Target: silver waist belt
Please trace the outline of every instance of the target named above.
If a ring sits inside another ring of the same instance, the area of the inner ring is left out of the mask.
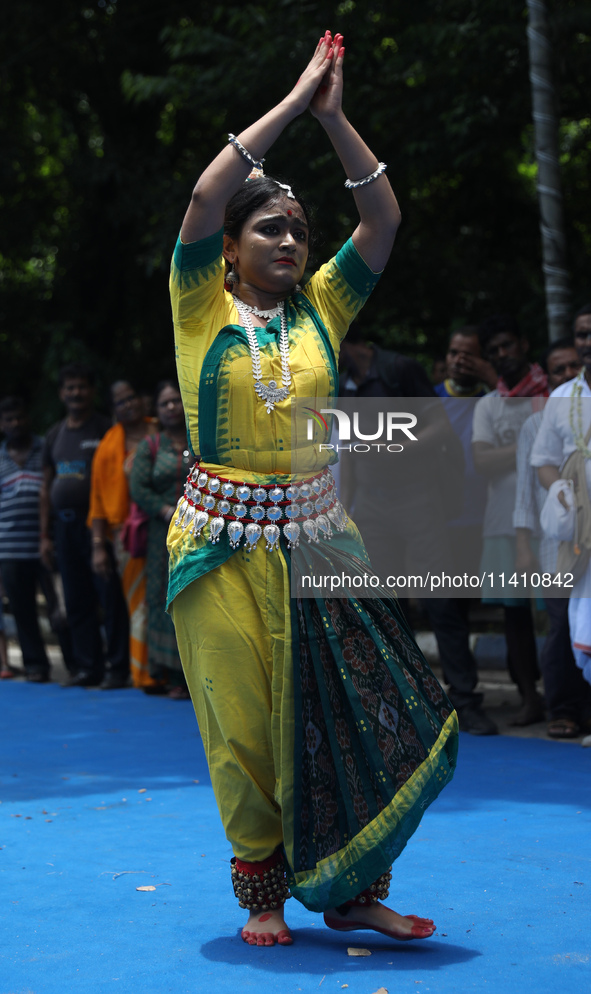
[[[337,496],[334,478],[329,468],[300,483],[258,485],[249,485],[202,470],[197,462],[188,475],[183,494],[178,503],[175,524],[183,529],[190,528],[191,535],[198,536],[209,522],[209,542],[216,544],[226,527],[231,548],[238,548],[243,538],[246,551],[253,551],[262,535],[266,542],[266,550],[277,549],[282,532],[287,541],[288,548],[297,547],[303,530],[309,543],[331,538],[334,529],[344,531],[349,520]],[[260,524],[266,520],[271,523]]]

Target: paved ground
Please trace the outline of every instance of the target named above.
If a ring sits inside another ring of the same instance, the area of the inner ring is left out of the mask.
[[[512,683],[504,664],[504,650],[502,646],[502,636],[483,634],[471,636],[472,646],[479,664],[480,682],[477,689],[484,694],[484,706],[499,728],[500,734],[521,738],[537,738],[549,740],[546,731],[546,723],[542,722],[523,728],[512,727],[510,721],[519,708],[520,700],[516,686]],[[431,632],[421,631],[417,633],[417,641],[433,669],[436,676],[441,680],[442,674],[438,661],[435,639]],[[62,684],[67,675],[58,647],[50,644],[48,650],[52,665],[52,679]],[[22,673],[22,659],[19,647],[12,639],[9,643],[9,657],[11,665]],[[560,744],[580,744],[582,736],[574,740],[563,740]],[[539,690],[543,693],[543,687],[540,682]]]
[[[326,930],[320,917],[291,900],[287,910],[296,940],[290,948],[254,949],[241,942],[238,931],[245,915],[237,910],[229,880],[230,849],[221,827],[191,705],[135,691],[62,690],[57,683],[33,686],[16,679],[0,685],[3,744],[0,790],[0,994],[326,994],[389,994],[490,992],[494,994],[549,994],[591,991],[590,907],[591,751],[531,737],[498,736],[479,738],[461,733],[458,769],[451,783],[431,807],[393,869],[391,905],[406,913],[429,914],[437,923],[436,934],[426,942],[400,943],[369,932],[341,934]],[[350,956],[349,948],[367,950],[368,956]]]

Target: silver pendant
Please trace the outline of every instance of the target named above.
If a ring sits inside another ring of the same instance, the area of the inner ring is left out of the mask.
[[[183,495],[179,500],[177,504],[177,516],[175,520],[175,525],[180,527],[182,518],[184,516],[185,506],[185,499]]]
[[[283,533],[288,542],[288,549],[299,546],[300,527],[298,523],[293,521],[291,521],[283,526]]]
[[[201,532],[205,525],[209,519],[209,515],[204,511],[198,511],[194,518],[192,527],[191,532],[194,536],[198,536]]]
[[[239,521],[230,521],[227,526],[230,546],[232,549],[236,549],[239,545],[241,539],[244,532],[244,525]]]
[[[312,519],[308,519],[303,522],[303,529],[305,533],[308,537],[309,544],[313,542],[318,543],[318,529],[316,524],[316,520]]]
[[[224,528],[225,522],[222,517],[217,517],[210,520],[209,539],[212,544],[215,544],[219,542],[219,537]]]
[[[280,530],[278,526],[274,524],[264,526],[263,533],[267,542],[266,547],[267,551],[272,551],[277,548],[277,544],[280,537]]]
[[[316,520],[317,529],[319,534],[322,534],[325,539],[330,540],[332,536],[332,530],[329,519],[323,514],[319,514]]]
[[[245,526],[245,545],[246,551],[255,551],[257,543],[262,534],[262,529],[260,525],[251,522]]]
[[[260,381],[255,382],[255,390],[260,399],[264,401],[268,414],[274,409],[275,404],[286,399],[289,395],[289,389],[285,387],[277,387],[276,380],[270,380],[268,386]]]
[[[339,501],[337,501],[334,506],[327,511],[327,516],[331,522],[341,532],[345,530],[348,520],[343,508]]]
[[[194,518],[196,514],[196,510],[192,505],[188,505],[183,518],[183,529],[190,525]]]

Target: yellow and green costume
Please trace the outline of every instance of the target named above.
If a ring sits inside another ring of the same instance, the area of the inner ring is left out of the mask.
[[[216,545],[208,541],[208,526],[196,537],[172,519],[168,540],[170,559],[169,601],[183,665],[200,727],[221,819],[236,856],[249,862],[262,861],[283,845],[292,893],[309,909],[319,911],[351,900],[384,872],[401,852],[428,805],[452,776],[457,748],[457,716],[420,653],[394,600],[319,597],[298,600],[290,595],[290,553],[283,539],[279,551],[231,549],[226,529]],[[177,363],[191,446],[203,469],[247,485],[289,482],[292,477],[291,404],[287,399],[269,413],[256,395],[247,339],[231,294],[225,290],[221,232],[199,242],[176,246],[170,275]],[[350,241],[285,304],[290,344],[291,398],[335,397],[338,386],[337,360],[340,343],[377,281]],[[256,331],[264,382],[281,381],[278,317]],[[357,528],[350,521],[345,531],[333,537],[327,568],[336,559],[370,568]],[[321,471],[329,462],[329,453],[309,444],[305,476]],[[323,560],[322,548],[300,554],[315,569]]]

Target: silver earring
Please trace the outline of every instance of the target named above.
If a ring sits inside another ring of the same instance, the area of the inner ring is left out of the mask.
[[[231,268],[225,278],[225,282],[229,284],[235,284],[239,282],[239,277],[234,268],[234,264],[231,264]]]

